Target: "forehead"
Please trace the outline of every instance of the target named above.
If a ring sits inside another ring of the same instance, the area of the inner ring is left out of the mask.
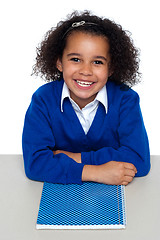
[[[72,32],[67,38],[66,45],[64,51],[72,51],[76,50],[77,51],[90,52],[95,51],[107,54],[109,53],[109,44],[108,40],[105,36],[101,36],[89,33],[76,31],[74,32]]]

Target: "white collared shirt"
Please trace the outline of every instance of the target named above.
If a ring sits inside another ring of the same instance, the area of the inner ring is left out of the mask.
[[[99,91],[95,99],[84,107],[85,108],[80,109],[78,105],[71,99],[69,90],[65,82],[64,82],[61,99],[61,110],[63,113],[63,102],[65,98],[69,98],[73,108],[75,111],[80,122],[85,133],[86,135],[92,123],[96,113],[98,107],[100,101],[104,106],[107,114],[108,108],[108,103],[107,96],[106,85]]]

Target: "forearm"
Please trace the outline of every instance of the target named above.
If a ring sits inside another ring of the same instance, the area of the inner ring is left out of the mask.
[[[84,165],[82,173],[82,179],[83,183],[85,181],[90,181],[97,182],[97,178],[96,180],[97,174],[97,166],[93,165]]]
[[[33,149],[32,145],[27,143],[23,143],[23,156],[24,160],[25,170],[27,177],[33,180],[40,181],[44,181],[54,183],[60,183],[64,184],[73,183],[81,184],[82,183],[81,178],[83,167],[84,165],[80,163],[80,164],[75,161],[64,154],[59,154],[55,156],[54,156],[52,151],[44,147],[45,148],[37,148]]]
[[[97,182],[100,183],[114,185],[126,185],[132,181],[137,171],[136,167],[133,164],[124,162],[112,161],[106,162],[108,163],[97,165],[84,165],[82,172],[82,179],[81,177],[82,182],[87,181]],[[62,153],[66,155],[74,160],[79,163],[81,162],[81,154],[79,153],[74,153],[61,150],[56,150],[58,151],[54,151],[54,155]]]
[[[150,156],[148,150],[144,148],[144,151],[140,153],[130,149],[130,148],[123,146],[117,149],[110,147],[105,147],[96,151],[84,152],[81,153],[81,162],[86,165],[101,165],[107,163],[111,161],[129,163],[133,164],[137,169],[137,173],[136,176],[145,176],[149,172],[150,166]]]
[[[76,153],[60,150],[55,150],[57,151],[53,151],[54,155],[60,154],[61,153],[65,154],[69,157],[71,158],[78,163],[81,163],[81,153]]]
[[[91,181],[105,184],[116,185],[126,185],[132,181],[137,171],[134,165],[129,163],[117,162],[112,161],[105,164],[99,165],[86,165],[83,167],[82,176],[82,181]]]

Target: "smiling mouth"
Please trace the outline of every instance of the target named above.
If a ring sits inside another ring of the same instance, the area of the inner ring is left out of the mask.
[[[94,82],[90,82],[84,81],[75,80],[78,85],[84,87],[88,87],[92,85],[93,83],[94,85]]]

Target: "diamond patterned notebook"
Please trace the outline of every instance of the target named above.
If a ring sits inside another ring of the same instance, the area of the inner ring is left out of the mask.
[[[125,228],[126,224],[125,199],[124,186],[108,185],[90,182],[86,182],[81,185],[75,184],[64,185],[60,184],[44,183],[42,194],[37,221],[36,228],[39,229],[112,229],[112,228],[116,229]]]

